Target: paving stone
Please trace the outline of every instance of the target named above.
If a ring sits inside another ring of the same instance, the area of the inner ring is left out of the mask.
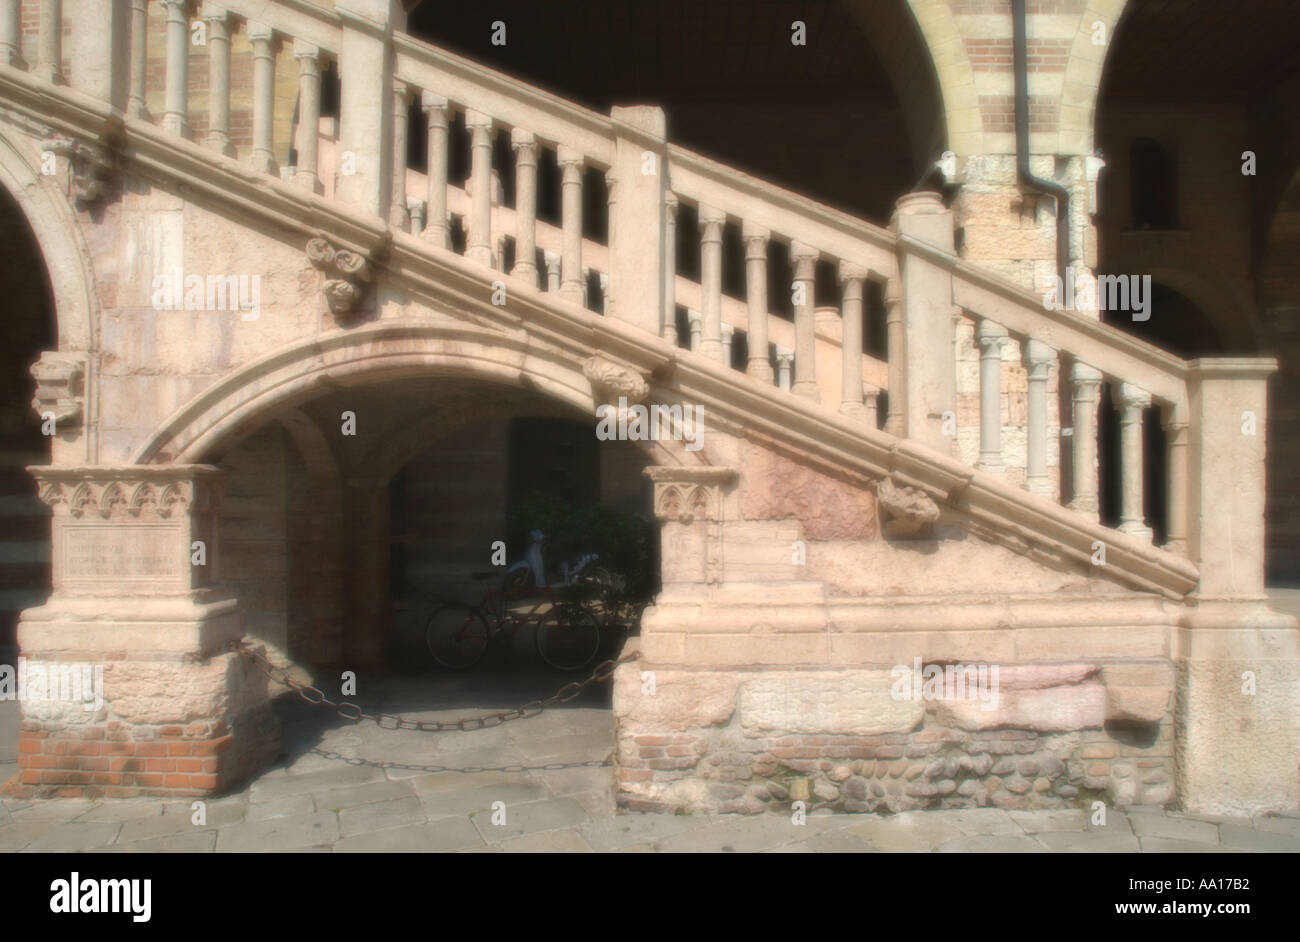
[[[248,805],[244,820],[249,822],[266,820],[272,818],[311,813],[316,809],[314,798],[311,794],[296,794],[281,797],[270,801],[252,804]]]
[[[1153,837],[1211,844],[1219,844],[1218,827],[1212,823],[1185,818],[1145,813],[1130,813],[1128,816],[1134,832],[1139,838]]]
[[[375,802],[340,810],[338,814],[341,834],[345,837],[397,827],[412,826],[425,823],[428,818],[419,799],[411,797]]]
[[[21,851],[27,846],[49,832],[54,827],[58,826],[58,822],[51,822],[46,820],[21,823],[13,823],[0,829],[0,852],[9,853]]]
[[[997,835],[972,835],[949,841],[935,848],[936,852],[945,853],[1040,853],[1045,852],[1045,847],[1026,835],[995,834]]]
[[[98,807],[99,803],[87,799],[61,798],[57,799],[38,799],[22,809],[10,810],[14,823],[22,823],[42,821],[50,823],[73,820]]]
[[[1100,829],[1083,832],[1065,831],[1041,831],[1033,837],[1050,851],[1058,853],[1137,853],[1141,849],[1138,839],[1131,833],[1121,832],[1117,830]]]
[[[406,798],[415,798],[415,792],[409,782],[392,782],[385,779],[367,784],[329,790],[313,793],[312,797],[315,803],[315,811],[338,811],[371,803]]]
[[[934,847],[969,835],[955,824],[941,819],[927,820],[927,812],[907,812],[886,818],[874,816],[875,820],[851,826],[847,832],[871,843],[882,852],[928,852]]]
[[[74,819],[80,822],[122,822],[134,819],[160,815],[167,800],[157,798],[132,798],[128,799],[115,799],[96,804]]]
[[[715,816],[715,823],[683,831],[655,842],[656,849],[662,852],[729,852],[744,853],[757,852],[807,839],[809,835],[804,827],[793,825],[788,815],[747,815]]]
[[[514,781],[506,781],[491,785],[450,787],[440,784],[430,790],[425,789],[421,780],[412,781],[416,794],[430,817],[446,815],[468,815],[490,809],[493,803],[499,801],[505,802],[507,808],[552,798],[541,784],[528,780],[520,781],[517,777]]]
[[[67,822],[53,825],[23,848],[23,852],[30,853],[80,852],[92,847],[98,847],[113,843],[123,825],[112,822]]]
[[[653,841],[686,831],[697,825],[696,816],[643,814],[621,814],[611,818],[596,820],[579,828],[579,832],[593,849],[603,852],[613,851],[638,844],[652,845]]]
[[[158,813],[148,817],[136,817],[122,823],[119,842],[129,843],[157,837],[235,824],[244,819],[244,809],[241,805],[222,804],[205,808],[204,823],[198,826],[193,823],[194,812],[189,803],[171,802],[158,807]]]
[[[245,822],[220,829],[216,848],[217,852],[244,852],[274,850],[292,846],[312,846],[320,844],[334,844],[340,837],[337,815],[326,812],[317,813],[289,816],[254,822]]]
[[[1000,835],[1019,836],[1025,832],[1006,810],[991,808],[969,809],[928,811],[922,813],[937,815],[937,820],[950,824],[971,835]]]
[[[100,853],[210,853],[214,851],[219,831],[212,829],[207,829],[161,836],[144,840],[125,843],[118,843],[103,847],[94,848],[87,852]]]
[[[1224,824],[1219,827],[1220,843],[1224,848],[1241,848],[1255,851],[1293,853],[1300,852],[1300,831],[1289,833],[1254,829],[1228,824]]]
[[[505,825],[493,825],[490,802],[504,799],[490,798],[489,809],[471,815],[471,819],[487,843],[498,843],[527,834],[559,828],[575,827],[590,822],[590,817],[580,804],[569,798],[511,804],[507,800]]]
[[[842,830],[834,830],[811,836],[800,843],[813,852],[820,853],[879,853],[880,851],[871,844],[860,837]]]
[[[364,766],[341,764],[326,770],[299,774],[282,773],[275,775],[264,775],[253,782],[249,791],[250,801],[255,803],[268,801],[290,795],[326,791],[331,789],[348,787],[384,780],[382,770]]]
[[[545,786],[552,795],[561,796],[604,790],[613,793],[615,778],[613,767],[584,767],[570,769],[550,770],[534,772],[532,777]]]
[[[1300,838],[1300,818],[1276,816],[1257,816],[1253,822],[1255,830],[1291,835]]]
[[[1056,810],[1026,811],[1012,810],[1007,812],[1008,817],[1030,835],[1048,831],[1083,831],[1087,829],[1087,816],[1082,810]]]
[[[468,818],[444,818],[429,823],[370,831],[340,840],[333,846],[336,853],[360,852],[367,853],[447,852],[482,848],[484,843],[480,834]]]
[[[556,830],[527,835],[502,842],[500,847],[503,852],[512,853],[591,853],[592,849],[577,831],[571,830]]]
[[[1140,837],[1141,849],[1143,853],[1249,853],[1243,848],[1228,848],[1195,840],[1185,840],[1157,837]]]

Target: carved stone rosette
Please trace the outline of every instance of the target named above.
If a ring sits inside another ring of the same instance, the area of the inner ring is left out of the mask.
[[[358,253],[345,249],[336,248],[322,235],[307,241],[306,252],[309,262],[316,268],[326,273],[327,278],[323,287],[324,296],[331,313],[340,318],[355,314],[369,284],[374,281],[374,270],[368,259]]]
[[[891,478],[883,478],[877,486],[877,498],[882,516],[882,529],[885,537],[897,539],[927,539],[932,537],[935,525],[940,517],[940,509],[933,499],[923,491],[915,487],[899,484]]]
[[[658,519],[692,528],[703,527],[703,542],[704,552],[703,581],[709,585],[723,582],[723,555],[724,489],[739,476],[734,468],[710,466],[651,466],[643,471],[654,483],[653,509]]]
[[[57,428],[61,430],[78,427],[82,424],[86,359],[84,355],[54,351],[44,351],[38,360],[30,368],[30,372],[37,382],[35,397],[30,404],[43,421],[47,415],[53,415]]]

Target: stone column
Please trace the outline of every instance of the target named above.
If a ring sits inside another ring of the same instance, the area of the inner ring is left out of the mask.
[[[220,583],[218,513],[225,474],[215,467],[196,465],[29,468],[38,482],[40,498],[52,508],[52,594],[43,605],[23,612],[17,633],[30,681],[36,671],[72,669],[72,679],[90,681],[99,672],[101,701],[74,703],[28,698],[23,701],[19,754],[20,789],[30,795],[78,793],[88,786],[111,796],[143,794],[206,795],[228,788],[260,769],[278,754],[278,734],[267,696],[267,677],[226,646],[243,636],[240,608]],[[167,764],[151,764],[162,743]],[[112,752],[98,745],[113,742]]]
[[[21,23],[21,0],[0,0],[0,64],[18,67],[22,60],[21,51],[22,28]]]
[[[777,371],[776,369],[777,384],[780,389],[788,391],[791,389],[791,376],[794,359],[794,352],[777,345],[776,352]]]
[[[1004,474],[1001,446],[1001,352],[1008,339],[1006,330],[999,325],[982,318],[978,323],[976,331],[976,341],[980,348],[980,454],[976,466],[980,470],[997,474]]]
[[[130,78],[127,110],[128,116],[146,119],[149,117],[145,102],[145,87],[147,60],[147,0],[132,0],[130,35]]]
[[[663,308],[661,314],[661,336],[672,345],[676,346],[678,342],[676,320],[676,227],[679,202],[675,195],[666,191],[664,208],[663,289],[662,296]]]
[[[819,255],[816,249],[797,241],[791,243],[791,255],[794,271],[794,289],[803,284],[803,302],[795,305],[794,314],[795,325],[794,380],[792,391],[797,394],[820,402],[820,390],[817,384],[815,356],[815,265]]]
[[[742,225],[742,237],[745,244],[746,258],[746,290],[748,321],[748,360],[746,372],[750,377],[767,384],[772,384],[773,373],[769,358],[768,315],[768,279],[767,256],[770,231],[747,221]]]
[[[729,368],[732,366],[733,356],[734,328],[729,324],[724,323],[721,326],[722,335],[721,340],[721,354],[720,359],[723,364]]]
[[[565,146],[559,146],[557,154],[558,162],[562,172],[562,239],[560,296],[571,302],[582,306],[585,284],[582,275],[582,175],[584,161],[581,152]]]
[[[1176,406],[1165,405],[1162,409],[1163,427],[1166,433],[1167,459],[1167,485],[1168,529],[1165,549],[1184,556],[1188,555],[1189,463],[1189,427],[1186,402]]]
[[[511,132],[511,141],[516,157],[516,243],[515,260],[510,275],[529,280],[535,287],[537,278],[535,225],[536,221],[538,145],[534,134],[521,128],[514,128]]]
[[[415,233],[422,233],[426,227],[427,217],[427,203],[423,200],[412,198],[407,199],[407,206],[411,221],[411,231]]]
[[[339,176],[337,191],[339,198],[362,212],[387,218],[391,194],[391,157],[385,148],[391,145],[393,68],[391,34],[405,26],[405,15],[401,0],[335,0],[334,8],[342,24],[342,37],[338,60],[339,71],[344,78],[341,85],[339,160],[349,160],[355,172]]]
[[[1099,517],[1098,488],[1099,484],[1097,449],[1098,413],[1102,373],[1077,360],[1071,368],[1073,427],[1073,479],[1074,495],[1069,507],[1096,522]]]
[[[952,274],[908,246],[912,240],[950,254],[954,251],[953,216],[937,192],[909,193],[898,200],[891,226],[900,236],[900,270],[905,340],[903,347],[905,389],[895,389],[891,379],[890,391],[891,411],[896,394],[902,391],[906,427],[898,433],[946,454],[952,453],[952,441],[943,431],[943,413],[956,409],[956,364],[953,355]],[[891,368],[894,356],[891,344]]]
[[[891,279],[886,286],[884,301],[886,309],[886,328],[888,385],[888,410],[885,429],[889,434],[901,437],[906,434],[906,375],[905,328],[899,279]]]
[[[236,150],[230,138],[230,20],[228,10],[205,1],[202,11],[207,30],[209,69],[209,125],[204,142],[206,146],[226,156],[235,156]],[[319,115],[319,74],[317,70],[316,77],[316,114]],[[295,56],[303,48],[316,49],[295,40]],[[308,105],[304,77],[302,91],[304,110]],[[300,69],[305,68],[304,60],[300,58]],[[300,147],[299,165],[303,164]],[[312,60],[314,68],[315,56],[313,51]]]
[[[1027,436],[1026,489],[1031,493],[1051,498],[1055,492],[1047,474],[1047,448],[1048,428],[1047,405],[1047,385],[1055,355],[1051,348],[1037,340],[1027,339],[1022,345],[1023,362],[1028,374],[1027,405]]]
[[[188,124],[188,51],[189,43],[188,0],[161,0],[167,14],[166,31],[165,107],[161,125],[164,129],[175,135],[188,138],[192,133]]]
[[[1121,440],[1122,505],[1120,531],[1148,541],[1152,540],[1152,530],[1145,525],[1143,498],[1144,488],[1144,443],[1143,428],[1144,410],[1152,404],[1150,394],[1131,384],[1122,383],[1119,388]]]
[[[551,293],[559,293],[561,285],[561,258],[559,254],[551,251],[544,251],[544,262],[546,269],[546,292]]]
[[[423,235],[425,239],[440,248],[447,248],[449,244],[449,232],[447,210],[448,144],[448,103],[446,98],[427,91],[421,91],[421,106],[426,118],[427,136],[427,220]]]
[[[389,210],[389,224],[400,231],[410,231],[410,219],[407,207],[406,178],[407,163],[410,90],[405,82],[398,81],[393,84],[392,179],[392,191]]]
[[[722,211],[704,204],[699,204],[699,224],[701,244],[701,297],[703,324],[700,352],[713,359],[722,360],[721,337],[722,260],[722,235],[726,217]]]
[[[323,189],[318,174],[318,154],[321,95],[321,84],[319,50],[316,46],[294,39],[294,55],[299,65],[299,117],[297,151],[297,171],[294,182],[314,193],[322,193]]]
[[[703,324],[703,315],[699,312],[692,310],[688,310],[687,315],[690,333],[690,349],[694,352],[699,352],[702,346]]]
[[[61,0],[40,0],[39,15],[38,58],[38,66],[35,72],[43,79],[54,84],[66,84],[66,79],[62,72],[62,7]],[[170,33],[169,35],[169,60],[170,58]],[[176,0],[164,0],[164,2],[176,2]],[[169,88],[170,86],[170,67],[169,69]]]
[[[879,397],[881,390],[876,386],[869,384],[864,384],[864,411],[863,420],[870,428],[879,429]]]
[[[601,292],[601,301],[602,307],[601,312],[603,316],[611,316],[612,299],[610,296],[610,279],[607,273],[602,272],[598,274],[598,281]]]
[[[856,418],[865,418],[864,388],[862,372],[863,328],[863,309],[864,285],[867,274],[864,268],[841,261],[839,268],[839,278],[842,288],[841,314],[842,324],[841,336],[842,356],[842,390],[840,412]]]
[[[129,61],[125,53],[128,12],[125,0],[65,0],[65,13],[71,29],[69,60],[76,64],[69,77],[73,87],[107,104],[116,112],[125,109]],[[7,14],[0,2],[0,63],[7,61],[4,55],[3,22]]]
[[[609,272],[611,279],[610,315],[652,334],[661,334],[664,282],[666,172],[666,118],[659,107],[638,105],[611,108],[611,122],[615,135],[612,167],[607,178],[617,182],[610,185],[609,228]]]
[[[253,55],[253,145],[251,166],[257,172],[275,175],[279,173],[273,152],[275,41],[274,31],[267,25],[249,21],[248,33]]]

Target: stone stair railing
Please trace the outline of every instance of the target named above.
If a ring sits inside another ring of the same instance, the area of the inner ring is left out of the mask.
[[[1121,534],[1139,542],[1151,540],[1142,518],[1142,409],[1159,404],[1169,436],[1169,548],[1202,566],[1202,593],[1262,593],[1263,440],[1266,378],[1276,365],[1268,360],[1181,360],[1087,316],[1045,309],[1039,298],[956,258],[951,215],[936,194],[904,195],[889,229],[873,226],[668,143],[663,112],[649,107],[618,108],[602,116],[393,29],[400,7],[390,0],[339,0],[332,11],[301,0],[222,0],[218,3],[159,0],[167,10],[165,108],[156,121],[166,133],[189,139],[189,24],[196,15],[207,23],[209,122],[203,142],[216,160],[230,160],[230,36],[243,30],[253,49],[251,170],[281,176],[275,161],[275,47],[290,42],[299,72],[297,162],[287,179],[310,195],[324,195],[421,237],[435,253],[449,249],[452,224],[463,224],[467,259],[504,271],[507,243],[514,258],[507,276],[586,308],[594,275],[602,313],[675,343],[677,306],[692,311],[691,350],[729,367],[728,334],[745,333],[751,353],[743,371],[757,384],[774,384],[874,429],[874,395],[888,392],[886,431],[951,456],[955,389],[954,327],[957,316],[974,317],[981,351],[978,470],[995,475],[1004,467],[1000,419],[1001,347],[1010,337],[1020,341],[1028,370],[1025,501],[1047,496],[1045,383],[1053,361],[1068,365],[1075,441],[1072,511],[1097,521],[1097,406],[1100,383],[1116,385],[1123,423]],[[146,1],[42,0],[35,63],[22,61],[19,0],[0,0],[0,68],[17,68],[108,102],[130,120],[150,119],[145,107]],[[887,364],[862,355],[864,293],[868,280],[881,283],[887,308]],[[769,247],[777,240],[787,247],[794,312],[792,325],[767,309]],[[689,206],[699,219],[699,284],[678,276],[676,214]],[[560,172],[560,226],[538,221],[538,164],[542,151],[553,153]],[[745,248],[745,300],[723,295],[724,232],[738,225]],[[320,142],[322,69],[331,60],[342,77],[337,141]],[[448,122],[463,115],[472,147],[466,187],[448,185]],[[424,115],[428,160],[423,172],[406,166],[408,110],[414,106]],[[589,170],[604,175],[607,238],[583,211]],[[816,298],[815,265],[833,263],[840,288],[835,298]],[[493,173],[514,173],[514,207],[494,203]],[[515,166],[492,168],[494,133],[509,133]],[[1257,418],[1255,435],[1242,434],[1246,413]],[[64,25],[71,27],[71,57],[62,48]],[[839,347],[838,365],[824,354]]]

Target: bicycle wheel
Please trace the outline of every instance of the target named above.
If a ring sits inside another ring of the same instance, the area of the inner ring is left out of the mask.
[[[562,603],[554,606],[539,618],[536,638],[539,655],[551,667],[564,671],[577,671],[590,664],[597,654],[600,644],[600,624],[587,606]]]
[[[452,670],[465,670],[473,667],[481,660],[487,649],[490,638],[490,631],[480,612],[468,605],[453,602],[441,605],[433,611],[426,624],[426,644],[433,658],[442,666]]]

